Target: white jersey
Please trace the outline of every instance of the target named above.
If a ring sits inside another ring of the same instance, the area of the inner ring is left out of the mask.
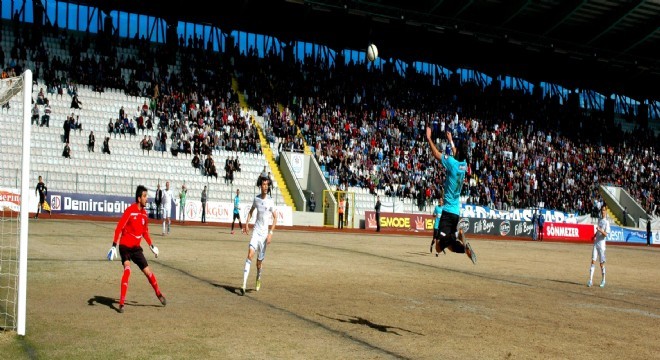
[[[162,192],[162,203],[164,208],[167,209],[171,208],[171,203],[173,199],[173,194],[171,189],[164,189]]]
[[[260,195],[259,195],[254,198],[252,206],[256,209],[257,213],[255,222],[253,230],[254,234],[257,234],[261,236],[267,236],[269,223],[272,217],[271,215],[275,208],[273,199],[267,196],[265,199],[262,199]]]
[[[599,219],[597,226],[597,230],[599,228],[607,234],[611,233],[610,232],[610,224],[608,219],[604,217],[604,218]],[[606,240],[606,236],[605,236],[601,233],[597,231],[595,236],[594,243],[596,245],[602,242],[602,246],[605,246]]]
[[[606,262],[606,256],[605,252],[606,248],[606,236],[597,231],[594,239],[594,243],[592,253],[592,261],[599,259],[601,264]],[[609,221],[606,217],[599,219],[598,224],[596,229],[602,229],[606,234],[610,234],[610,226]]]

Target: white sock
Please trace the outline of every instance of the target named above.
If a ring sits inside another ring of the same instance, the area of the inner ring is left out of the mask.
[[[604,264],[601,269],[602,277],[602,281],[605,281],[605,278],[606,272]]]
[[[247,280],[250,270],[251,265],[251,261],[248,259],[246,259],[244,270],[244,274],[243,283],[242,289],[246,287]]]
[[[594,264],[591,264],[590,269],[590,281],[592,281],[595,267]]]
[[[261,277],[262,269],[259,268],[257,271],[257,279],[260,279]]]
[[[162,230],[163,228],[162,232],[165,233],[166,231],[166,221],[163,221],[162,226]]]

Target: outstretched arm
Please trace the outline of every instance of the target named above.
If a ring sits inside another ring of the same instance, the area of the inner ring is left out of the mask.
[[[427,142],[428,142],[431,149],[433,156],[438,160],[442,159],[441,158],[441,154],[438,150],[433,141],[432,136],[432,130],[431,128],[427,126],[426,129],[426,136]]]

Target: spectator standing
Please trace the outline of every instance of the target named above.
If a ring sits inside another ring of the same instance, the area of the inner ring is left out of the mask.
[[[627,211],[627,207],[624,207],[623,212],[623,226],[627,226],[627,217],[628,213]]]
[[[543,235],[545,219],[545,218],[542,211],[539,215],[538,220],[538,237],[539,241],[543,241]]]
[[[160,183],[157,184],[157,189],[155,195],[156,215],[156,219],[160,219],[161,217],[161,209],[163,197],[163,192],[160,186]]]
[[[90,133],[88,137],[88,152],[94,152],[95,140],[95,136],[92,130]]]
[[[164,236],[170,233],[171,221],[171,215],[173,195],[172,191],[170,188],[170,183],[171,182],[167,181],[165,186],[167,187],[163,191],[163,195],[162,199],[163,205],[163,224],[162,235]]]
[[[379,195],[378,197],[377,195],[375,207],[376,217],[376,232],[380,232],[380,219],[381,203]]]
[[[313,192],[311,194],[310,192],[309,205],[309,210],[312,212],[316,211],[315,210],[316,205],[315,196]]]
[[[202,223],[206,223],[206,215],[207,195],[207,186],[204,186],[204,187],[201,193],[201,202],[202,206],[201,221]]]
[[[647,219],[646,229],[647,245],[648,246],[652,245],[651,244],[651,239],[652,235],[651,228],[651,220],[650,213]]]
[[[69,142],[71,126],[72,125],[70,117],[67,117],[63,124],[64,135],[63,140],[64,143],[68,143]]]
[[[537,239],[538,220],[537,211],[535,211],[532,218],[532,240],[536,241]]]
[[[344,225],[344,220],[345,202],[344,198],[340,195],[339,195],[338,214],[338,227],[339,229],[343,229]]]
[[[180,199],[179,206],[179,219],[181,223],[185,223],[185,210],[187,194],[187,190],[185,184],[183,184],[181,190],[179,194],[179,201]]]

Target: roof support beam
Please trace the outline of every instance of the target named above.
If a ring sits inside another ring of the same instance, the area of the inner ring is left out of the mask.
[[[468,8],[474,3],[474,0],[470,0],[453,16],[456,18],[457,18]]]
[[[587,42],[587,44],[591,44],[607,33],[616,26],[633,12],[645,3],[645,0],[641,0],[635,5],[627,8],[622,11],[621,15],[617,16],[617,20],[615,21],[604,30]]]
[[[588,0],[581,0],[579,3],[568,6],[567,4],[566,9],[568,9],[568,12],[563,15],[560,20],[554,23],[554,25],[544,32],[543,35],[547,35],[550,33],[562,24],[580,9],[587,1]]]
[[[653,27],[653,28],[650,32],[639,40],[634,43],[626,48],[626,49],[622,51],[623,54],[627,53],[631,50],[635,48],[656,34],[660,29],[660,25],[657,25]]]
[[[502,26],[506,24],[512,20],[524,10],[528,7],[527,6],[531,3],[531,0],[526,0],[524,3],[519,6],[518,7],[516,11],[511,15],[503,22],[499,25]]]

